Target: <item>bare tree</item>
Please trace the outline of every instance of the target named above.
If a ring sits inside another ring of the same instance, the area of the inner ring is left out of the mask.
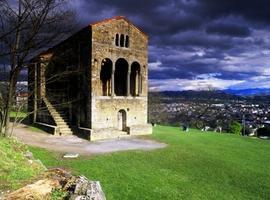
[[[11,108],[14,102],[14,98],[16,90],[16,86],[20,72],[25,69],[30,57],[51,46],[63,38],[63,34],[66,35],[66,33],[71,31],[73,27],[71,21],[74,16],[73,12],[67,7],[67,0],[8,0],[0,0],[0,56],[1,60],[6,60],[9,64],[9,70],[7,84],[7,93],[1,96],[1,100],[3,103],[1,123],[0,131],[2,135],[7,135],[10,129],[9,125]]]

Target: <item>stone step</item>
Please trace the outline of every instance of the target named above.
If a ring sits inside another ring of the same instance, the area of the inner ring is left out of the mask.
[[[72,135],[73,133],[70,127],[69,126],[69,119],[66,115],[66,114],[65,110],[62,110],[61,107],[56,108],[57,106],[56,104],[56,106],[52,104],[51,103],[48,99],[44,98],[44,101],[50,114],[53,118],[55,122],[56,123],[58,128],[60,129],[60,133],[64,135]]]
[[[57,121],[56,124],[57,122],[57,126],[69,126],[67,122],[63,121]]]
[[[66,131],[71,132],[73,131],[69,128],[60,128],[60,132]]]
[[[53,118],[63,118],[63,117],[57,114],[51,114]]]
[[[57,120],[55,120],[56,125],[59,126],[69,126],[69,123],[65,121],[61,120],[63,121]]]
[[[65,112],[61,112],[55,111],[51,110],[53,111],[50,111],[50,113],[55,114],[61,115],[65,115]]]
[[[58,125],[59,128],[70,128],[69,125]]]
[[[69,135],[73,135],[73,133],[69,132],[65,133],[59,133],[62,135],[68,136]]]
[[[66,117],[57,116],[53,116],[54,119],[56,120],[60,119],[61,120],[68,121],[68,118]]]
[[[69,128],[67,127],[63,128],[63,127],[58,129],[61,131],[71,131],[71,132],[73,131]]]
[[[63,135],[73,135],[73,132],[69,131],[61,131],[59,132]]]

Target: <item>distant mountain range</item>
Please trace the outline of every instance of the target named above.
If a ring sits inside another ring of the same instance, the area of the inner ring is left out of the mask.
[[[203,91],[196,91],[192,90],[184,91],[166,91],[160,92],[158,93],[164,97],[180,98],[191,99],[189,100],[196,99],[210,99],[237,100],[252,99],[265,100],[269,99],[270,101],[270,89],[246,89],[242,90],[223,90]],[[150,92],[151,95],[154,92]]]
[[[160,91],[161,95],[171,97],[182,97],[188,99],[198,99],[196,98],[205,99],[238,99],[239,97],[238,95],[227,93],[223,91],[200,91],[188,90],[186,91],[165,91],[161,92]]]
[[[270,88],[261,89],[259,88],[256,88],[252,89],[246,89],[236,90],[228,89],[223,91],[226,92],[226,93],[240,96],[263,96],[270,95]]]

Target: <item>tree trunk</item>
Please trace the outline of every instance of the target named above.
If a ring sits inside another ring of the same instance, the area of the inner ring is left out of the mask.
[[[12,95],[11,85],[9,85],[8,88],[8,92],[6,101],[5,106],[5,111],[4,111],[5,113],[3,125],[4,131],[4,136],[8,136],[9,132],[10,115],[11,111],[12,99],[11,101]]]
[[[11,71],[10,73],[10,80],[9,85],[7,89],[8,91],[6,100],[5,105],[4,114],[5,112],[4,117],[3,127],[4,129],[4,136],[8,136],[12,134],[12,133],[8,132],[10,131],[10,119],[11,109],[13,104],[16,87],[17,78],[18,72],[12,73]]]

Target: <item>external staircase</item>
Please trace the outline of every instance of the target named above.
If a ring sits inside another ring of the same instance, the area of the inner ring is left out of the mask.
[[[72,135],[73,133],[73,132],[69,123],[69,119],[66,115],[64,111],[59,109],[56,109],[56,107],[52,105],[50,101],[45,97],[44,96],[43,100],[50,114],[54,120],[60,135]]]

